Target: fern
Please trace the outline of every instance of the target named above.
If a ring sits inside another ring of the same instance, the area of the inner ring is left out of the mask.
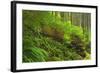
[[[32,48],[28,49],[24,49],[23,54],[23,62],[42,62],[46,61],[48,57],[48,53],[44,50],[39,48]]]

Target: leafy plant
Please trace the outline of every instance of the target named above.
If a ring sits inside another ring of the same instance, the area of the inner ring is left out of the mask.
[[[42,62],[46,61],[48,57],[48,53],[44,50],[39,48],[37,48],[33,47],[35,48],[25,49],[24,48],[23,55],[23,61],[26,62],[34,62],[32,61],[37,62]]]

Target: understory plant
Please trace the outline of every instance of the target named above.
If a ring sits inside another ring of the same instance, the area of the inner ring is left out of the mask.
[[[60,16],[56,16],[56,18],[51,12],[41,11],[32,11],[24,10],[23,13],[23,62],[41,62],[56,61],[60,61],[77,60],[86,60],[92,58],[90,57],[91,51],[90,42],[90,32],[86,31],[83,31],[83,27],[79,26],[77,26],[71,23],[71,21],[62,21]]]

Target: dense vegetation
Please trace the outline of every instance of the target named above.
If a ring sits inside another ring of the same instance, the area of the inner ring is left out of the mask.
[[[23,10],[23,44],[23,62],[41,62],[56,61],[60,61],[77,60],[85,60],[90,59],[91,51],[91,46],[90,48],[91,40],[90,42],[91,36],[90,32],[91,28],[90,19],[91,18],[89,13],[84,13],[66,12],[43,11],[39,11]]]

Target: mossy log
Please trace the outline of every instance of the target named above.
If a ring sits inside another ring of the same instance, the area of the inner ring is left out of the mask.
[[[55,28],[48,26],[42,26],[42,28],[41,33],[56,40],[58,41],[62,41],[63,40],[64,32],[56,28]]]

